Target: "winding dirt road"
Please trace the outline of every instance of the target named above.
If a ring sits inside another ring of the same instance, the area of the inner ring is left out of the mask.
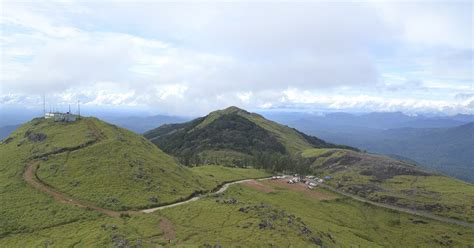
[[[83,208],[91,209],[105,214],[109,216],[116,217],[123,213],[127,213],[131,214],[132,212],[128,211],[124,212],[115,211],[98,207],[90,203],[78,200],[68,196],[46,185],[37,178],[36,173],[39,163],[38,161],[32,161],[28,165],[23,177],[25,181],[35,188],[53,197],[57,201],[66,204],[77,206]]]
[[[25,181],[38,190],[51,196],[57,201],[61,203],[66,204],[72,205],[83,208],[90,209],[97,211],[112,217],[118,217],[123,214],[131,215],[141,213],[151,213],[160,210],[174,207],[195,201],[209,195],[214,195],[222,193],[226,191],[230,185],[246,182],[254,180],[255,179],[248,179],[240,180],[223,184],[217,191],[210,193],[196,196],[190,199],[179,202],[148,209],[145,209],[137,211],[116,211],[99,207],[89,202],[84,201],[73,198],[52,188],[41,181],[36,175],[36,171],[39,165],[39,161],[31,161],[28,165],[23,177]]]

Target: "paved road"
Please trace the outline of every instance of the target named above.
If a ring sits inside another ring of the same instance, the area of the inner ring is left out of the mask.
[[[409,209],[395,206],[382,203],[374,202],[364,198],[351,194],[344,192],[326,184],[320,184],[320,186],[331,191],[345,196],[361,202],[367,203],[372,205],[389,209],[410,214],[415,215],[442,222],[472,228],[474,228],[474,223],[465,222],[463,221],[446,217],[442,217],[431,213],[422,211]]]

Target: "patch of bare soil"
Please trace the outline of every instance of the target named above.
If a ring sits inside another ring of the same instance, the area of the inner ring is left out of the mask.
[[[176,238],[176,233],[172,223],[171,222],[171,221],[165,218],[163,218],[160,220],[159,227],[163,232],[164,236],[165,239],[170,241]]]
[[[257,181],[253,180],[245,182],[243,184],[255,189],[259,191],[267,193],[273,192],[275,191],[271,188]]]
[[[316,189],[309,189],[306,185],[302,183],[288,184],[286,179],[279,179],[277,180],[269,180],[268,183],[271,184],[286,188],[292,190],[302,192],[309,196],[319,200],[330,200],[338,198],[336,197],[338,196],[329,195],[321,192]]]

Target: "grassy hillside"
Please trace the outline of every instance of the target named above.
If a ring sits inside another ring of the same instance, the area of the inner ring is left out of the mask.
[[[134,209],[164,204],[187,197],[196,191],[207,190],[199,185],[201,178],[196,176],[187,168],[180,165],[171,157],[160,150],[144,138],[131,132],[103,122],[93,118],[85,118],[73,123],[62,123],[41,119],[37,119],[24,125],[2,144],[2,150],[12,149],[15,153],[26,151],[26,155],[23,159],[23,163],[27,163],[37,158],[37,177],[43,182],[60,191],[77,199],[86,201],[105,208],[117,210]]]
[[[347,198],[337,196],[322,189],[317,189],[312,192],[331,198],[325,200],[269,182],[260,182],[271,192],[265,192],[250,185],[233,185],[223,194],[206,198],[198,201],[146,215],[135,215],[128,218],[119,218],[101,217],[94,219],[12,236],[0,239],[0,247],[29,247],[34,246],[71,247],[214,247],[218,245],[225,247],[243,246],[248,247],[334,247],[468,247],[474,243],[474,234],[473,230],[379,208],[359,203]]]
[[[58,190],[78,198],[112,209],[135,208],[148,204],[151,196],[157,197],[159,204],[172,197],[186,197],[190,189],[210,189],[226,181],[269,176],[265,172],[253,169],[233,168],[209,165],[191,168],[183,167],[140,136],[92,118],[87,118],[73,123],[56,123],[38,119],[25,124],[0,144],[0,198],[5,199],[0,206],[0,247],[104,247],[211,246],[220,245],[225,247],[237,245],[256,247],[276,245],[282,247],[346,247],[350,246],[377,247],[423,246],[428,247],[468,247],[474,243],[472,230],[363,204],[322,189],[308,190],[294,190],[285,183],[279,185],[273,181],[234,185],[225,193],[149,214],[135,213],[130,216],[112,217],[91,210],[56,202],[53,198],[30,186],[22,178],[25,169],[32,160],[39,162],[38,177]],[[305,159],[322,158],[314,161],[314,168],[329,172],[337,178],[337,166],[344,164],[339,160],[331,160],[325,153],[332,151],[336,159],[352,152],[340,149],[310,149],[302,153]],[[453,190],[461,187],[448,181],[434,186],[425,181],[425,187],[443,194],[451,194],[451,201],[458,200]],[[119,201],[111,200],[106,196],[112,196]]]
[[[143,137],[93,118],[84,118],[74,123],[62,123],[41,119],[35,119],[23,125],[0,144],[0,198],[2,202],[0,206],[0,238],[15,233],[34,232],[104,217],[101,213],[58,202],[50,196],[35,189],[24,180],[23,175],[27,167],[35,160],[38,167],[37,176],[40,180],[61,192],[77,199],[110,209],[131,209],[159,205],[187,197],[195,191],[208,191],[226,181],[238,180],[244,178],[260,177],[268,175],[263,171],[228,168],[220,173],[209,166],[190,169],[177,164],[174,159],[162,152]]]
[[[412,209],[425,211],[448,217],[455,218],[466,221],[474,222],[474,210],[472,206],[474,199],[474,185],[448,177],[424,171],[417,167],[401,161],[394,160],[384,156],[374,155],[339,149],[311,149],[303,152],[302,156],[311,161],[311,167],[314,173],[325,176],[329,175],[334,178],[326,182],[339,190],[355,194],[373,201],[399,206]]]
[[[0,199],[2,199],[2,204],[0,204],[0,237],[10,233],[25,232],[47,228],[97,217],[97,213],[58,203],[53,198],[41,193],[26,183],[22,178],[25,168],[34,157],[43,154],[52,152],[60,148],[70,148],[93,142],[96,138],[89,130],[86,125],[78,122],[69,124],[75,131],[74,133],[62,132],[56,132],[56,126],[48,126],[43,124],[41,120],[33,120],[19,128],[0,144]],[[32,130],[40,130],[46,137]]]
[[[163,126],[145,133],[145,137],[149,139],[163,150],[180,158],[186,164],[204,164],[211,163],[237,165],[244,166],[250,163],[255,165],[255,161],[248,161],[258,156],[270,155],[274,157],[285,156],[293,156],[303,150],[316,147],[339,147],[314,137],[309,136],[290,128],[268,120],[259,115],[234,107],[230,107],[223,110],[214,111],[208,115],[186,123]]]

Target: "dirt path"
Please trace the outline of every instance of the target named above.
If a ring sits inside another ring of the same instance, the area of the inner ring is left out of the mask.
[[[132,213],[130,212],[123,212],[115,211],[98,207],[92,204],[86,203],[65,195],[65,194],[61,193],[46,185],[39,180],[36,175],[36,171],[38,167],[39,163],[38,161],[33,161],[28,165],[26,170],[24,174],[24,178],[29,184],[42,192],[47,194],[53,197],[57,201],[66,204],[77,206],[82,208],[91,209],[105,214],[112,217],[118,217],[122,213]]]
[[[90,209],[97,211],[112,217],[118,217],[122,214],[127,214],[131,215],[141,213],[151,213],[160,210],[174,207],[195,201],[209,195],[213,195],[222,193],[227,190],[229,186],[235,184],[244,182],[253,181],[253,179],[248,179],[231,182],[227,183],[223,185],[216,191],[212,193],[197,196],[190,199],[175,203],[153,208],[136,211],[116,211],[99,207],[85,201],[78,200],[71,197],[52,188],[41,181],[36,175],[36,171],[39,165],[39,161],[31,161],[28,165],[24,174],[23,177],[26,182],[38,190],[51,196],[57,201],[61,203],[66,204],[72,205],[83,208]]]
[[[197,196],[190,199],[175,203],[158,207],[154,208],[141,210],[140,212],[147,213],[151,213],[160,210],[168,208],[170,208],[189,203],[200,199],[206,196],[214,195],[222,193],[226,191],[230,185],[246,182],[252,181],[255,179],[243,179],[245,180],[241,180],[227,183],[223,185],[216,191],[212,193]]]
[[[39,161],[34,158],[29,163],[23,175],[24,180],[32,186],[40,191],[49,195],[53,197],[57,201],[66,204],[72,205],[83,208],[90,209],[100,212],[113,217],[117,217],[125,213],[129,214],[133,214],[133,211],[115,211],[95,206],[93,204],[78,200],[68,196],[52,188],[44,183],[37,177],[36,172],[39,166]],[[74,147],[65,148],[47,153],[36,157],[42,157],[59,154],[65,152],[69,154],[71,151],[75,151],[89,146],[94,144],[98,142],[103,138],[94,123],[88,120],[85,120],[89,130],[93,133],[96,139]]]
[[[370,204],[376,206],[397,211],[419,216],[438,221],[470,228],[474,228],[474,223],[471,223],[446,217],[442,217],[428,212],[421,211],[409,209],[395,206],[376,202],[371,201],[361,197],[344,192],[325,184],[320,184],[320,186],[331,191],[351,198],[358,201]]]

